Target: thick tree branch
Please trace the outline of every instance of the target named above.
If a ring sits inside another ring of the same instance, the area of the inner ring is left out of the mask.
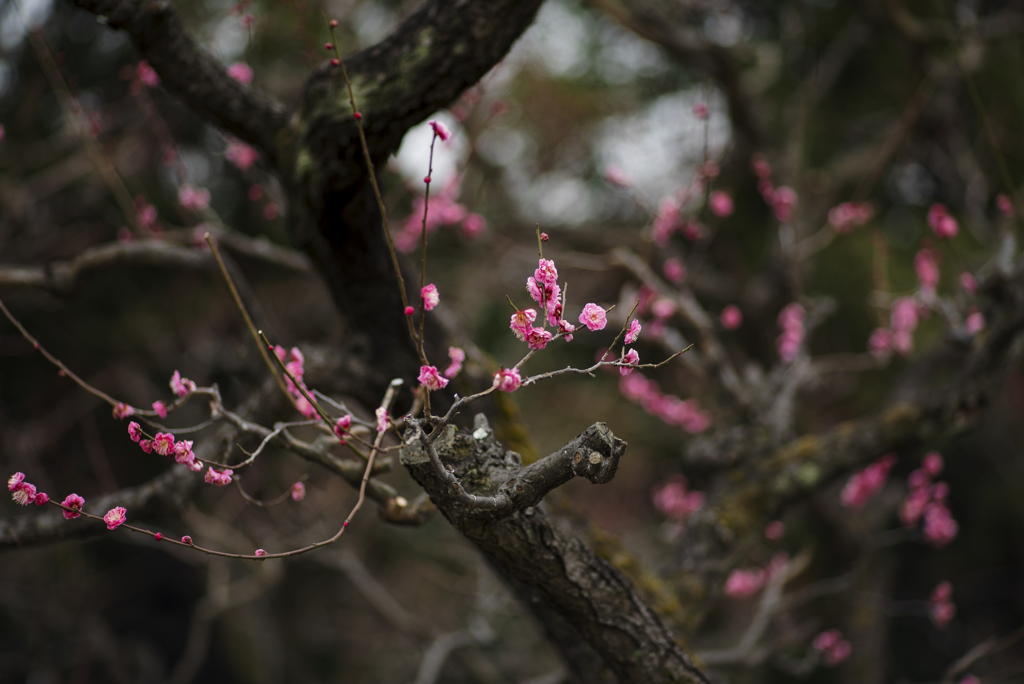
[[[986,314],[991,323],[985,333],[974,341],[953,335],[949,342],[944,366],[959,369],[953,381],[945,381],[928,358],[917,362],[929,366],[928,372],[916,375],[917,385],[881,412],[816,433],[803,436],[778,446],[756,429],[732,429],[722,433],[722,447],[732,465],[720,474],[703,508],[691,517],[679,544],[678,568],[683,571],[678,581],[685,618],[690,628],[696,628],[729,572],[742,558],[746,545],[783,506],[823,487],[830,479],[892,451],[911,449],[941,439],[948,439],[974,427],[1024,351],[1024,271],[1019,270],[1012,278],[995,277],[986,289],[994,301]],[[703,456],[714,447],[702,444]]]
[[[453,492],[449,478],[439,475],[415,432],[411,432],[402,451],[402,461],[414,478],[426,489],[447,519],[479,548],[525,600],[542,601],[563,618],[566,626],[581,635],[622,682],[707,682],[704,676],[690,661],[667,628],[642,599],[633,585],[621,572],[556,523],[540,505],[529,505],[503,517],[468,505],[463,497]],[[538,500],[535,493],[593,459],[583,449],[599,453],[599,464],[610,464],[616,451],[621,455],[625,445],[601,424],[594,425],[546,460],[550,462],[531,472],[546,474],[526,483],[519,457],[496,441],[482,416],[475,419],[474,431],[457,432],[449,428],[434,442],[439,458],[469,493],[484,497],[521,497],[517,505]],[[602,483],[615,473],[605,470],[603,475],[595,474],[595,480]],[[579,654],[566,653],[570,665]]]
[[[276,166],[281,160],[281,133],[286,127],[289,114],[284,106],[269,96],[242,84],[230,77],[221,63],[197,45],[183,25],[172,4],[165,0],[72,0],[77,6],[105,19],[110,28],[124,30],[132,37],[139,52],[159,74],[163,86],[171,93],[182,100],[206,121],[261,149]]]

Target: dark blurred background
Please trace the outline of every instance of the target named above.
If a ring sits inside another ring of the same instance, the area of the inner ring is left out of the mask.
[[[836,308],[808,338],[812,355],[849,362],[800,394],[796,424],[808,432],[874,410],[890,397],[914,362],[942,343],[947,324],[937,315],[921,323],[914,352],[885,364],[865,363],[869,333],[889,320],[887,295],[915,291],[914,256],[930,232],[924,216],[932,202],[944,202],[960,220],[960,235],[941,244],[942,294],[963,305],[959,271],[985,272],[1008,228],[993,199],[1006,189],[994,148],[1004,157],[1011,180],[1024,178],[1023,2],[794,0],[790,2],[549,1],[510,55],[454,107],[437,115],[456,135],[436,149],[433,179],[454,219],[432,234],[428,270],[454,329],[501,363],[515,363],[522,347],[507,330],[507,293],[521,307],[536,255],[535,224],[551,235],[544,254],[556,261],[572,302],[614,304],[617,326],[634,302],[640,283],[608,255],[618,246],[635,251],[659,270],[667,257],[686,260],[687,282],[711,316],[736,303],[745,317],[738,330],[718,332],[736,366],[766,375],[778,363],[776,314],[799,297],[828,298]],[[565,676],[542,631],[465,541],[438,515],[419,528],[391,527],[367,507],[338,546],[285,562],[227,563],[122,532],[0,553],[0,682],[559,682]],[[160,239],[199,249],[206,230],[239,236],[223,243],[238,279],[273,340],[307,354],[310,386],[345,399],[339,367],[360,322],[340,320],[318,276],[297,252],[264,259],[256,250],[268,242],[288,250],[283,192],[259,161],[246,169],[224,156],[231,142],[161,90],[141,82],[137,56],[128,40],[64,1],[0,0],[0,269],[55,264],[125,237],[123,202],[97,169],[96,157],[111,160],[133,206],[153,205]],[[902,530],[896,512],[923,453],[901,453],[886,488],[860,512],[841,507],[839,480],[782,513],[785,537],[752,545],[749,566],[764,566],[778,550],[811,559],[789,588],[807,598],[778,614],[764,662],[723,668],[715,675],[734,682],[938,682],[957,659],[985,640],[1013,634],[1024,625],[1024,431],[1024,378],[1016,368],[977,431],[952,441],[935,434],[960,535],[941,550]],[[175,370],[203,385],[217,383],[232,407],[258,392],[266,373],[219,274],[207,260],[196,267],[120,263],[85,273],[67,290],[0,283],[3,301],[44,346],[90,383],[138,407],[171,398],[166,383]],[[682,472],[696,491],[705,487],[701,466],[683,458],[690,435],[622,397],[617,373],[554,380],[514,394],[537,452],[548,453],[598,419],[630,443],[615,482],[600,488],[576,480],[555,494],[653,571],[669,567],[678,527],[652,504],[652,491]],[[73,490],[87,499],[146,482],[168,466],[129,443],[109,407],[63,378],[5,321],[0,324],[0,462],[60,500]],[[295,103],[305,76],[324,59],[323,11],[338,20],[343,54],[374,44],[417,3],[373,1],[242,3],[188,0],[175,3],[194,36],[226,64],[250,65],[255,86]],[[288,548],[332,535],[356,498],[349,486],[286,452],[272,451],[242,478],[252,495],[271,499],[305,475],[308,497],[270,509],[247,506],[238,491],[199,485],[180,514],[144,521],[169,535],[190,534],[233,551]],[[828,209],[847,199],[872,202],[875,218],[795,267],[784,259],[778,223],[757,190],[749,156],[757,151],[771,160],[776,184],[793,186],[801,198],[791,240],[807,239],[825,226]],[[711,186],[731,193],[736,211],[722,219],[696,204],[707,239],[654,244],[648,227],[661,200],[688,185],[706,159],[721,166]],[[425,176],[431,134],[425,124],[411,130],[383,177],[386,202],[398,227],[409,217]],[[678,361],[648,374],[667,393],[699,401],[717,431],[740,417],[713,379]],[[724,598],[686,645],[697,653],[737,644],[759,606],[759,598]],[[986,682],[1024,681],[1024,648],[1000,643],[968,669]],[[531,372],[590,363],[606,339],[592,335],[537,356]],[[835,626],[854,644],[849,660],[835,668],[807,666],[813,635]],[[952,582],[956,616],[941,630],[928,616],[928,596],[944,580]],[[177,201],[184,183],[210,190],[210,211],[194,212]],[[672,348],[649,337],[637,346],[644,362],[663,358]],[[400,469],[384,477],[412,500],[417,487]],[[204,420],[202,407],[191,406],[168,421],[182,427]],[[603,175],[612,164],[633,180],[630,191],[611,185]],[[655,605],[670,623],[684,623],[667,600]],[[467,228],[462,211],[483,216],[485,229]],[[3,517],[40,514],[7,502]],[[972,101],[964,74],[976,84],[983,110]],[[706,123],[692,113],[701,101],[711,109]],[[670,317],[666,324],[689,337],[686,323]],[[651,596],[667,591],[651,579]]]

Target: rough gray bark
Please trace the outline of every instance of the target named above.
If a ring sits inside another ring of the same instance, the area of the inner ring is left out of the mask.
[[[459,431],[448,425],[433,444],[441,461],[468,492],[479,497],[518,497],[514,503],[497,509],[468,505],[452,486],[451,479],[439,473],[425,448],[416,425],[409,429],[401,454],[402,463],[427,492],[446,518],[481,550],[530,604],[542,603],[539,616],[553,608],[565,621],[551,626],[571,667],[591,652],[571,642],[572,634],[567,627],[582,637],[622,683],[706,682],[659,617],[645,604],[628,578],[567,530],[537,502],[552,487],[563,483],[574,473],[600,483],[609,481],[626,446],[602,423],[594,424],[553,454],[527,468],[521,467],[519,456],[498,443],[482,416],[477,416],[473,430]]]

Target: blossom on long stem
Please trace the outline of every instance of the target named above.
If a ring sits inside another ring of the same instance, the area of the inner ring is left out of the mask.
[[[108,511],[103,517],[103,519],[107,526],[108,530],[114,530],[126,521],[126,508],[118,506]]]

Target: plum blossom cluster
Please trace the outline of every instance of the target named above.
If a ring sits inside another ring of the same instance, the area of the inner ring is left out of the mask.
[[[48,495],[43,492],[38,492],[36,486],[25,481],[25,475],[21,472],[16,472],[9,478],[8,487],[14,501],[22,506],[26,506],[32,503],[39,505],[43,505],[49,501]]]
[[[929,295],[933,295],[938,287],[940,279],[940,270],[939,268],[940,254],[937,250],[931,247],[925,246],[915,255],[914,262],[915,270],[922,293]]]
[[[917,327],[920,318],[928,314],[928,309],[919,305],[913,297],[900,297],[893,302],[890,320],[890,329],[880,328],[873,331],[868,342],[869,351],[877,358],[884,361],[893,350],[903,355],[909,354],[913,350],[914,344],[913,334]]]
[[[695,434],[705,431],[711,424],[710,413],[700,408],[699,402],[695,399],[683,400],[673,395],[663,394],[655,381],[638,374],[621,378],[619,385],[620,391],[625,398],[638,404],[649,414],[658,418],[670,425],[679,426],[691,434]]]
[[[426,218],[426,229],[428,236],[444,226],[459,226],[465,237],[474,238],[486,229],[486,220],[479,214],[469,212],[467,208],[457,201],[461,186],[461,176],[456,176],[439,192],[432,194]],[[423,218],[427,200],[425,195],[419,195],[414,199],[411,212],[405,221],[401,230],[396,233],[394,239],[396,248],[403,252],[411,252],[419,245],[424,227]]]
[[[554,261],[540,257],[533,276],[528,277],[526,289],[530,296],[539,306],[543,314],[538,327],[533,324],[538,321],[538,313],[534,308],[516,309],[510,320],[510,328],[519,339],[526,342],[531,350],[543,350],[548,343],[560,335],[567,341],[571,341],[577,327],[563,318],[564,303],[561,293],[561,289],[557,283],[558,273]],[[596,304],[587,303],[579,317],[579,322],[591,331],[602,330],[607,324],[606,311]],[[553,330],[548,329],[549,324]]]
[[[785,569],[789,561],[788,555],[783,552],[775,555],[764,568],[756,567],[735,570],[729,575],[723,588],[723,592],[726,596],[739,599],[750,597],[757,593],[779,572]]]
[[[12,499],[17,503],[24,506],[34,503],[39,506],[50,502],[49,496],[43,492],[39,492],[35,486],[25,481],[25,474],[21,472],[16,472],[8,479],[8,487],[12,494]],[[74,492],[66,497],[60,505],[65,519],[70,520],[81,517],[81,511],[85,503],[85,499]],[[127,512],[125,508],[118,506],[108,511],[102,518],[109,530],[114,530],[127,520]]]
[[[812,642],[812,647],[820,654],[825,665],[829,667],[836,666],[848,658],[852,650],[851,642],[845,639],[840,631],[835,629],[831,629],[819,633]]]
[[[229,469],[218,471],[211,466],[210,466],[204,477],[206,483],[218,486],[226,486],[230,484],[232,480],[233,470]]]
[[[783,362],[789,363],[795,359],[805,336],[804,320],[805,316],[805,310],[799,303],[793,302],[782,309],[777,317],[778,325],[782,331],[776,342],[777,351]]]
[[[449,347],[448,353],[450,361],[450,365],[444,370],[444,376],[449,379],[455,378],[461,371],[466,358],[465,351],[457,347]]]
[[[945,581],[937,585],[934,589],[929,599],[928,606],[929,615],[933,623],[940,629],[944,628],[952,619],[956,612],[956,605],[951,601],[952,591],[951,582]]]
[[[197,212],[204,210],[209,206],[211,197],[209,190],[191,185],[186,183],[181,186],[178,193],[178,201],[180,206],[185,209],[190,211]]]
[[[128,428],[129,437],[138,444],[145,453],[156,453],[163,456],[173,457],[175,461],[187,466],[194,472],[198,472],[202,470],[203,465],[201,461],[197,460],[193,451],[193,440],[182,440],[176,442],[172,434],[160,432],[151,437],[143,431],[139,423],[132,421]]]
[[[652,224],[652,237],[655,243],[661,246],[667,245],[673,233],[680,233],[686,240],[697,241],[703,233],[703,227],[694,212],[684,215],[684,211],[695,199],[703,198],[711,181],[719,175],[719,167],[714,161],[708,161],[702,166],[689,185],[682,188],[674,195],[664,197],[660,202]],[[714,215],[723,218],[733,214],[733,200],[726,191],[713,191],[708,196],[708,207]]]
[[[299,349],[295,347],[288,350],[278,344],[272,350],[291,376],[295,378],[295,383],[286,374],[285,379],[287,390],[293,397],[297,409],[305,418],[313,419],[318,415],[315,408],[306,398],[303,394],[303,389],[308,395],[309,391],[303,380],[304,374],[304,357]]]
[[[896,460],[895,454],[888,454],[856,473],[848,480],[841,493],[840,497],[842,505],[848,508],[860,509],[881,490],[888,478],[890,471]]]
[[[874,209],[870,203],[864,202],[851,202],[842,203],[832,208],[828,214],[828,222],[840,235],[850,234],[855,228],[865,225],[874,215]]]
[[[941,548],[949,544],[957,536],[958,526],[947,505],[949,486],[944,482],[932,482],[940,474],[944,466],[943,459],[938,452],[929,452],[923,459],[921,468],[912,471],[908,477],[907,482],[909,491],[900,508],[900,519],[906,527],[913,527],[923,520],[922,531],[925,540],[937,548]]]
[[[705,499],[705,493],[697,491],[688,491],[686,478],[681,475],[672,475],[665,484],[654,488],[652,492],[652,501],[655,508],[669,519],[681,523],[693,513],[703,506]]]
[[[791,220],[798,202],[798,194],[789,186],[774,187],[772,180],[772,167],[763,155],[756,154],[751,157],[751,166],[758,179],[757,187],[764,200],[772,209],[776,219],[782,223],[786,223]]]
[[[258,159],[259,155],[255,148],[236,140],[231,140],[228,144],[223,156],[240,170],[245,171],[252,167]]]
[[[937,238],[944,239],[955,237],[958,232],[958,224],[955,218],[949,214],[947,207],[939,202],[931,206],[927,215],[927,223]]]

